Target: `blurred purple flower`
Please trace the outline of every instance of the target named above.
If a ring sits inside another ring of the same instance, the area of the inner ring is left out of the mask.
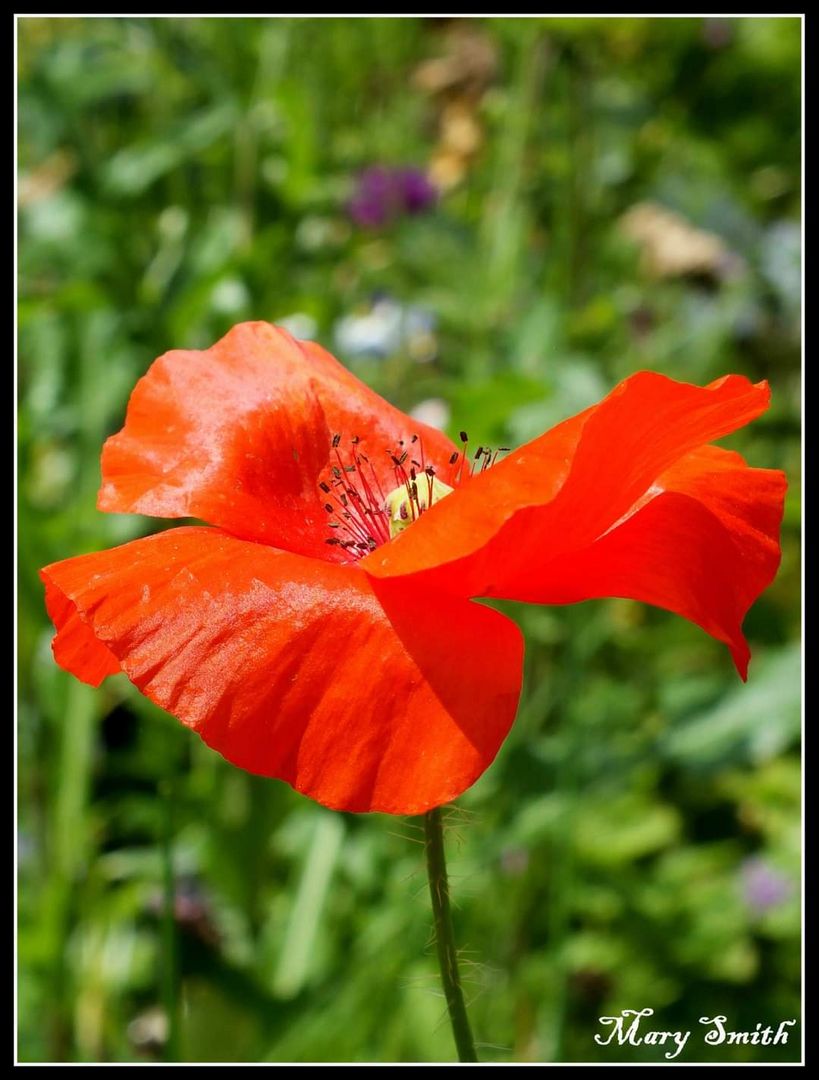
[[[702,29],[702,35],[705,43],[713,49],[720,49],[730,45],[735,35],[734,29],[729,19],[717,17],[705,17]]]
[[[529,865],[529,856],[528,852],[525,848],[515,847],[505,847],[500,854],[500,864],[503,874],[508,877],[519,877],[526,873]]]
[[[179,928],[189,932],[206,944],[213,945],[218,943],[220,935],[214,919],[211,901],[198,880],[189,876],[182,876],[177,879],[174,895],[173,916]],[[164,896],[157,892],[148,899],[148,909],[159,918],[164,910]]]
[[[379,228],[406,214],[414,215],[423,212],[434,204],[438,195],[437,189],[422,170],[414,167],[402,167],[372,166],[362,171],[358,176],[354,193],[348,204],[348,212],[355,223],[364,228]]]
[[[786,901],[793,894],[793,883],[788,877],[773,867],[764,859],[757,857],[745,859],[741,868],[742,889],[745,902],[756,914],[762,914]]]
[[[411,214],[420,213],[431,207],[436,202],[438,194],[437,189],[424,171],[416,168],[409,167],[400,170],[398,175],[403,195],[404,202],[407,213]]]

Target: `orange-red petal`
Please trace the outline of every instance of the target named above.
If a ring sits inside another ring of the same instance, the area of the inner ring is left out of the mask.
[[[54,564],[41,572],[48,587],[64,602],[51,604],[60,635],[75,616],[143,693],[184,722],[230,761],[250,771],[283,779],[324,805],[343,810],[418,813],[456,797],[490,765],[514,717],[521,681],[522,643],[516,625],[485,606],[450,597],[421,595],[405,583],[373,582],[355,566],[337,566],[233,538],[218,529],[178,528],[119,548]],[[57,658],[83,679],[91,668],[66,652]]]
[[[195,517],[219,526],[237,536],[324,559],[346,561],[344,550],[324,543],[330,534],[318,482],[330,460],[332,435],[360,438],[359,449],[368,455],[386,491],[395,486],[390,454],[399,442],[420,435],[426,455],[444,479],[450,478],[449,458],[455,447],[443,434],[406,416],[362,383],[317,344],[295,341],[287,332],[264,322],[239,324],[211,348],[203,351],[174,350],[158,358],[132,392],[123,430],[106,441],[102,457],[102,483],[97,504],[101,510],[172,518]]]
[[[58,664],[91,686],[98,687],[106,677],[122,670],[119,660],[95,635],[92,629],[79,617],[75,604],[46,577],[44,581],[46,588],[46,608],[51,619],[58,631],[52,643],[52,650]]]
[[[747,667],[747,649],[739,627],[747,608],[774,577],[779,558],[778,536],[785,485],[782,473],[748,468],[740,457],[703,444],[748,422],[767,408],[769,389],[733,375],[701,389],[646,372],[629,378],[599,404],[533,441],[441,502],[391,544],[366,557],[361,566],[377,577],[411,577],[427,588],[448,589],[466,596],[492,596],[544,603],[566,603],[598,596],[626,596],[653,603],[684,615],[730,645],[741,675]]]
[[[645,502],[619,524],[586,548],[561,555],[537,569],[521,591],[520,599],[551,603],[566,603],[611,596],[633,598],[682,615],[728,645],[741,678],[746,679],[750,653],[741,628],[747,610],[774,578],[780,562],[779,531],[786,483],[781,471],[749,468],[739,455],[710,446],[690,453],[660,477]]]

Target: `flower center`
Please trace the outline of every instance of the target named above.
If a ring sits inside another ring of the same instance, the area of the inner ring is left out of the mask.
[[[437,477],[435,466],[426,462],[422,441],[416,434],[387,452],[395,484],[385,493],[384,471],[376,469],[367,454],[361,449],[359,436],[354,436],[344,445],[340,433],[332,438],[331,460],[319,484],[332,533],[324,542],[342,547],[352,559],[359,559],[395,537],[454,489]],[[461,461],[454,480],[456,485],[466,478],[491,466],[500,452],[479,447],[471,464],[467,466],[467,435],[461,431],[462,452],[450,455],[449,463],[452,467]]]

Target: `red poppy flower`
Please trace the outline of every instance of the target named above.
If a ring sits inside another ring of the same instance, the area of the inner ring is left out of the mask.
[[[345,810],[416,814],[455,798],[489,767],[513,720],[521,686],[522,640],[514,623],[474,599],[495,597],[556,605],[607,596],[631,597],[682,615],[728,645],[743,679],[750,654],[740,627],[747,609],[774,577],[780,558],[778,538],[785,482],[781,472],[748,467],[739,455],[707,444],[760,416],[769,402],[768,386],[730,375],[702,388],[643,371],[628,378],[599,403],[496,462],[481,450],[476,460],[487,467],[470,476],[464,453],[444,435],[402,414],[361,383],[324,350],[265,323],[240,324],[208,351],[171,351],[157,360],[132,393],[124,428],[104,445],[100,510],[206,520],[211,526],[178,527],[110,550],[57,562],[42,571],[58,664],[93,686],[120,670],[148,697],[181,720],[230,761],[252,772],[279,778],[327,806]]]

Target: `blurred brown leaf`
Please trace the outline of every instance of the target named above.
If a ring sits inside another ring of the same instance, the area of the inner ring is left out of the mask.
[[[76,172],[77,164],[75,156],[67,150],[59,149],[50,155],[34,169],[24,173],[20,176],[18,188],[18,203],[21,208],[35,203],[49,197],[59,191]]]
[[[735,260],[721,238],[715,234],[693,226],[680,215],[654,203],[647,202],[634,205],[619,221],[621,232],[640,247],[642,268],[652,277],[663,278],[696,275],[720,277]]]

